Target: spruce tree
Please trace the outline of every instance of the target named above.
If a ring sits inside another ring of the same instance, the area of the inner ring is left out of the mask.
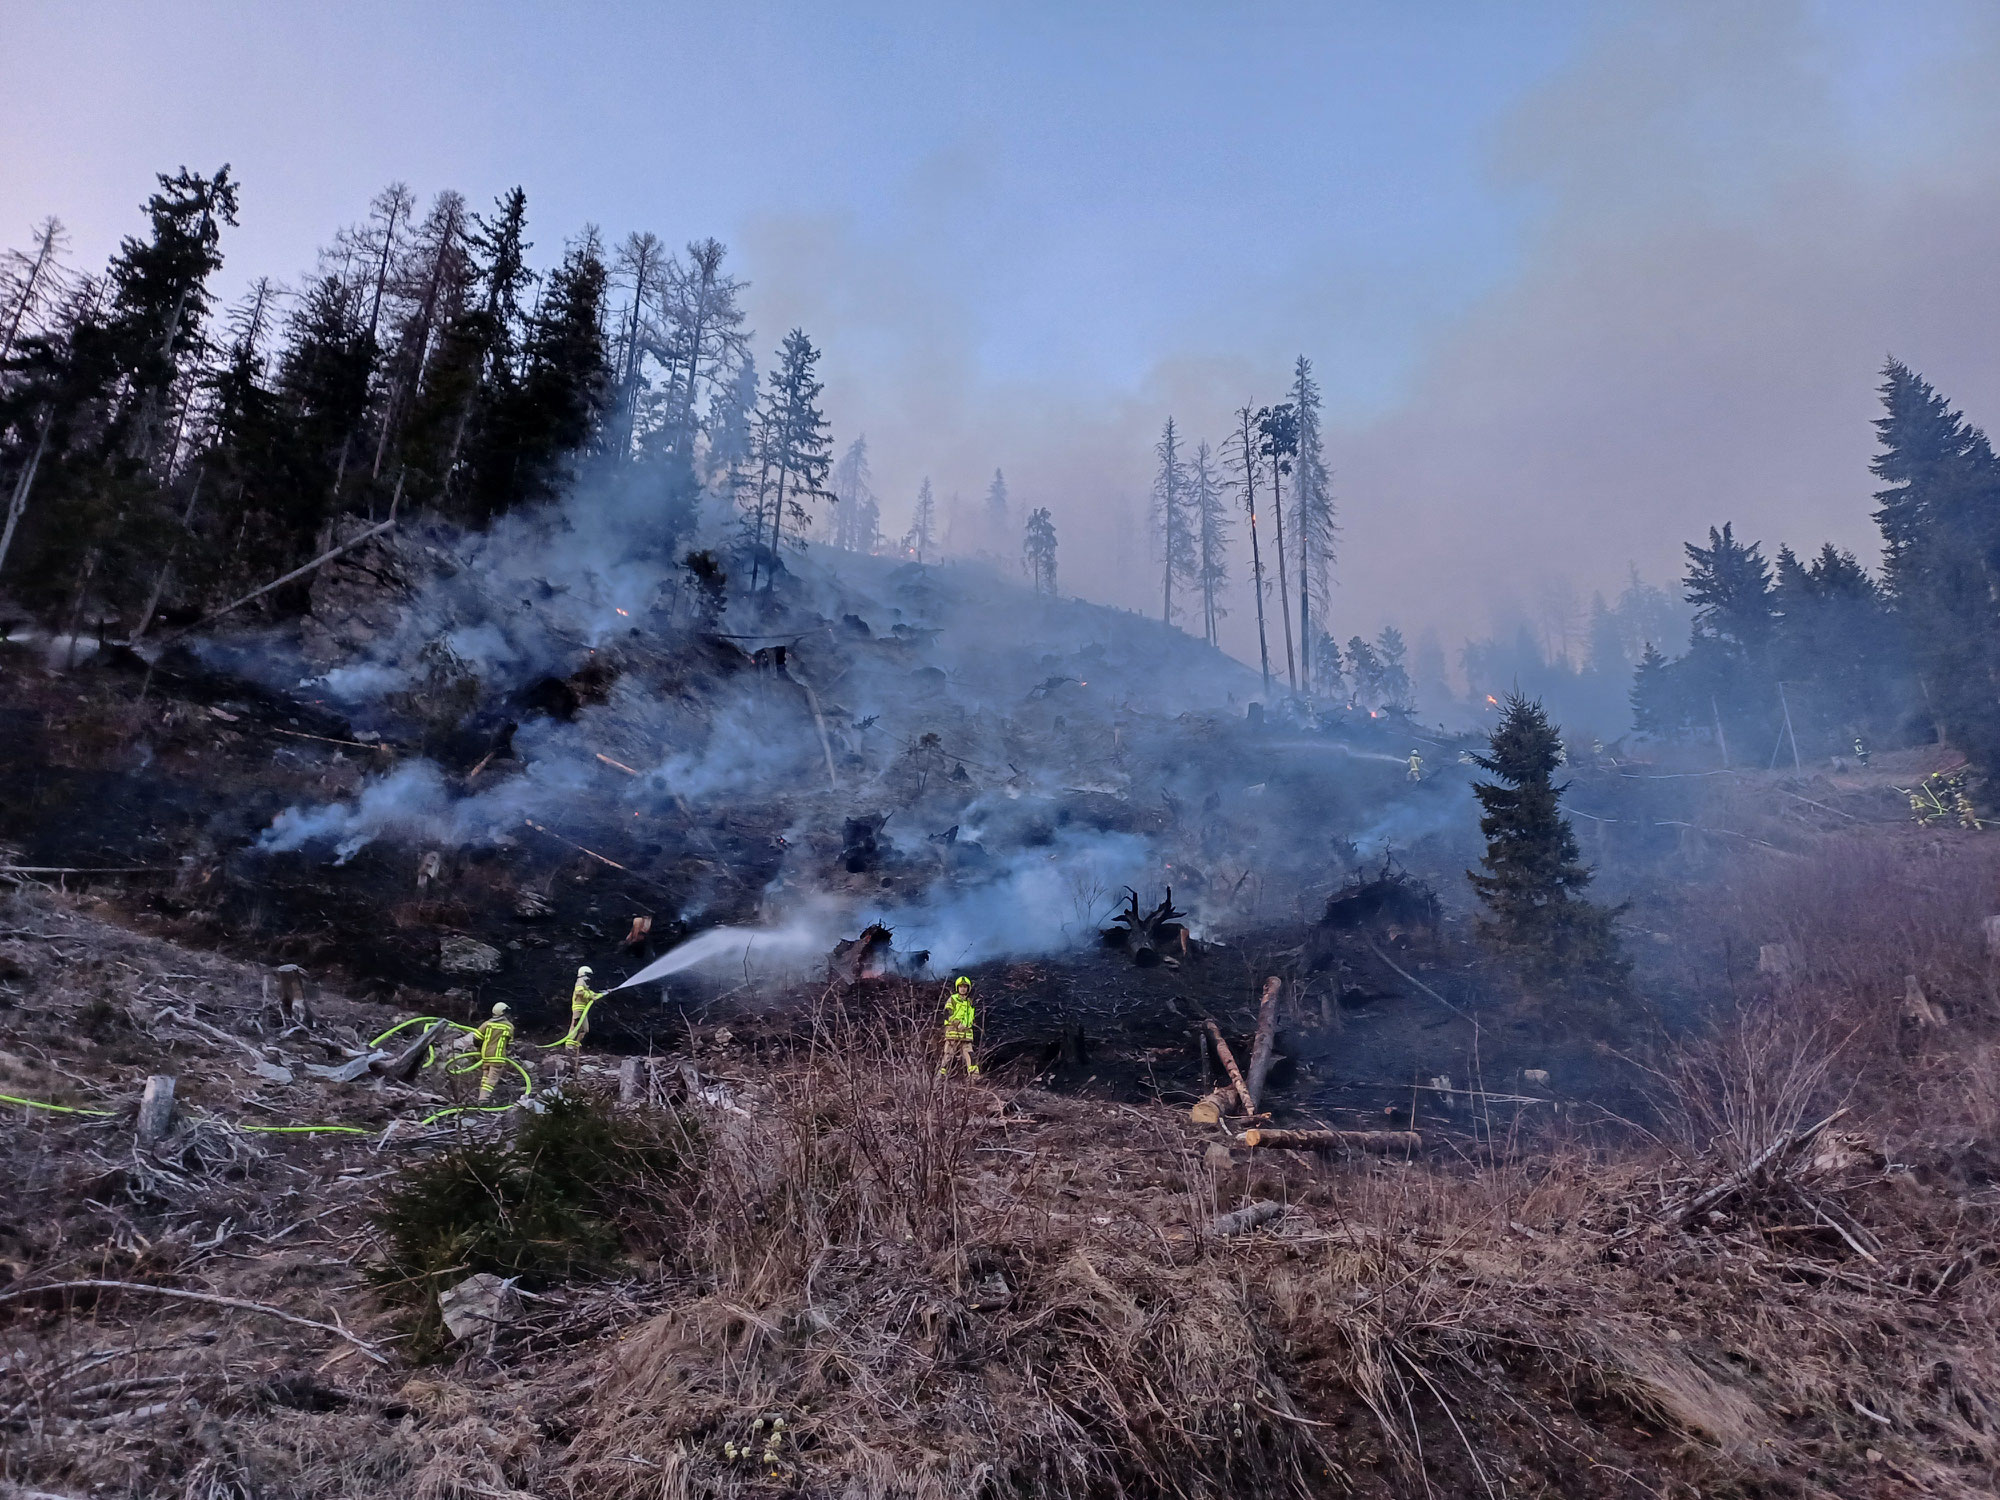
[[[775,587],[778,558],[789,526],[796,540],[803,538],[812,518],[805,502],[828,497],[825,483],[832,461],[832,439],[819,401],[824,387],[815,371],[820,354],[801,328],[789,332],[778,351],[778,362],[768,375],[764,402],[758,417],[756,440],[759,475],[752,517],[753,589],[762,570],[767,592]]]
[[[1228,613],[1219,600],[1228,581],[1227,551],[1231,520],[1220,477],[1209,444],[1200,442],[1188,470],[1191,510],[1194,518],[1196,563],[1195,580],[1201,594],[1205,639],[1212,645],[1219,644],[1219,621]]]
[[[913,508],[911,526],[904,538],[904,550],[920,564],[930,561],[935,555],[937,548],[936,531],[937,507],[931,480],[927,475],[922,480]]]
[[[1649,640],[1645,643],[1641,657],[1635,668],[1628,698],[1635,731],[1660,736],[1672,735],[1685,727],[1683,714],[1677,713],[1672,694],[1672,665]]]
[[[1483,812],[1479,829],[1488,842],[1481,873],[1467,875],[1488,912],[1479,922],[1480,935],[1508,957],[1532,969],[1616,982],[1624,973],[1611,923],[1612,913],[1582,897],[1592,878],[1559,803],[1565,789],[1552,779],[1561,761],[1561,741],[1540,705],[1517,692],[1510,695],[1490,739],[1489,753],[1473,760],[1495,779],[1472,785]]]
[[[1330,478],[1325,464],[1320,426],[1320,395],[1309,360],[1301,353],[1296,362],[1290,403],[1297,414],[1297,456],[1293,487],[1293,517],[1299,563],[1300,679],[1310,694],[1315,677],[1312,644],[1315,637],[1314,618],[1330,630],[1332,567],[1337,530]]]
[[[1190,483],[1186,462],[1181,453],[1181,440],[1173,418],[1167,418],[1155,452],[1158,463],[1152,496],[1152,529],[1162,567],[1162,623],[1172,624],[1180,608],[1176,603],[1176,586],[1191,587],[1197,577],[1198,559]]]
[[[1056,591],[1057,567],[1057,537],[1050,510],[1045,507],[1032,511],[1027,521],[1023,550],[1023,561],[1036,593],[1053,595]]]

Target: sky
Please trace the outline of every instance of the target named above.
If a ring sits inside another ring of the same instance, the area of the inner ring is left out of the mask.
[[[1890,354],[1914,364],[1984,425],[2000,414],[2000,10],[1966,0],[1914,4],[1787,0],[1074,4],[430,4],[0,3],[11,68],[0,106],[0,235],[20,244],[44,214],[64,220],[79,264],[98,264],[131,231],[154,171],[231,163],[242,184],[242,224],[226,238],[225,292],[262,273],[295,278],[387,181],[486,200],[520,183],[544,264],[584,225],[728,242],[764,355],[792,325],[820,343],[836,438],[866,434],[888,527],[901,528],[921,477],[972,502],[1001,467],[1017,504],[1052,509],[1066,593],[1157,609],[1144,525],[1153,443],[1164,420],[1219,445],[1234,407],[1278,400],[1300,353],[1317,368],[1342,529],[1336,633],[1434,629],[1447,643],[1532,621],[1550,591],[1615,591],[1631,566],[1665,583],[1710,524],[1803,550],[1829,538],[1872,559],[1868,461],[1878,369]],[[1230,649],[1255,656],[1253,604],[1239,577],[1225,630]]]

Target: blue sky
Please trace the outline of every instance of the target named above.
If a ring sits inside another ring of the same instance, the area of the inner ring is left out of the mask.
[[[0,230],[19,243],[42,214],[59,214],[87,264],[133,228],[153,170],[233,162],[245,188],[228,276],[292,275],[391,178],[484,201],[519,181],[542,256],[583,225],[725,239],[749,279],[760,346],[799,321],[826,347],[829,400],[840,436],[866,431],[892,522],[923,474],[970,497],[1003,464],[1023,501],[1055,509],[1070,588],[1139,604],[1145,558],[1131,543],[1153,435],[1166,414],[1218,441],[1231,405],[1274,398],[1295,353],[1312,355],[1325,387],[1347,533],[1341,578],[1353,627],[1482,631],[1533,605],[1542,573],[1562,572],[1582,591],[1615,585],[1630,560],[1663,579],[1682,540],[1725,518],[1769,540],[1866,546],[1868,390],[1885,351],[1911,358],[1986,421],[2000,423],[2000,155],[1992,10],[1967,4],[1725,3],[910,5],[0,3],[11,69],[0,111]]]

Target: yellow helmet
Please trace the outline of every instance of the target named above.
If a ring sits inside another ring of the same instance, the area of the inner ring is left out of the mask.
[[[972,982],[969,977],[961,975],[955,980],[954,989],[960,991],[969,991],[972,987]]]

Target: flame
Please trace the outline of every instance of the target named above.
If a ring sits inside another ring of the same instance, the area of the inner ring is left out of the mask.
[[[1499,702],[1495,696],[1490,694],[1486,696],[1486,702],[1497,707]]]
[[[617,614],[630,618],[629,617],[629,611],[623,608],[614,607]]]

